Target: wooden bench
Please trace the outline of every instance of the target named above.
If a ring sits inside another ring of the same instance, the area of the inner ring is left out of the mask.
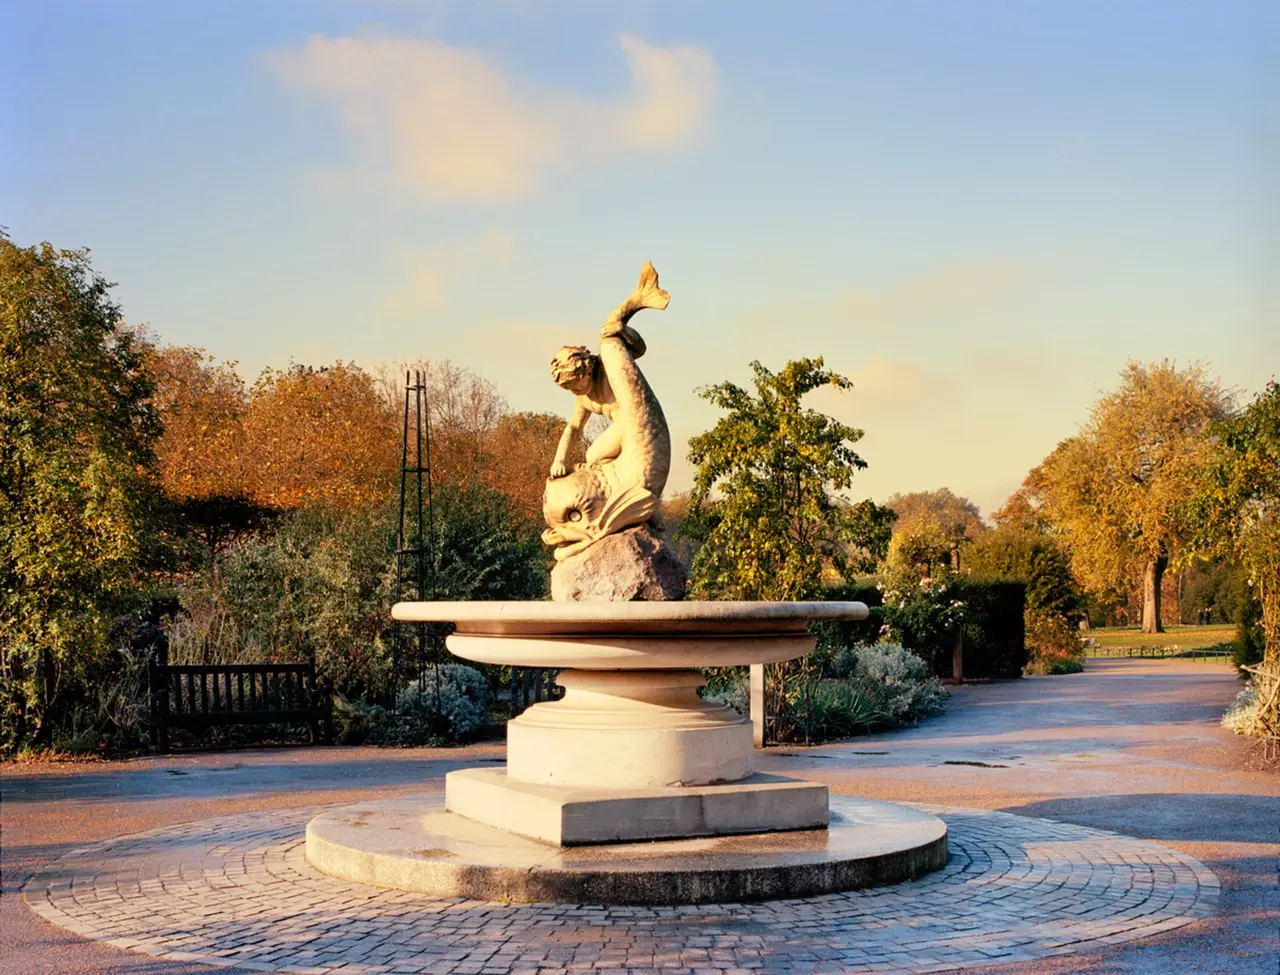
[[[214,727],[224,730],[231,725],[276,723],[309,725],[312,742],[332,740],[332,689],[317,680],[313,664],[171,665],[154,659],[149,667],[149,696],[152,744],[160,752],[168,751],[170,729],[206,730]]]

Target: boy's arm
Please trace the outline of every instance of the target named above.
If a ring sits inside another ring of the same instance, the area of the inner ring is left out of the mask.
[[[581,431],[587,420],[589,412],[583,401],[583,397],[579,396],[575,400],[574,411],[561,436],[550,472],[550,478],[557,478],[566,476],[569,472],[567,464],[567,458],[576,448],[580,439]]]

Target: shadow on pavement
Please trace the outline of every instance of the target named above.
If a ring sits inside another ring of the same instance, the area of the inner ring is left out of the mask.
[[[397,755],[384,762],[364,751],[349,758],[335,754],[326,761],[263,762],[223,752],[224,765],[199,760],[175,766],[144,760],[136,764],[112,764],[100,770],[60,773],[16,774],[7,769],[4,776],[3,802],[14,804],[57,801],[104,802],[118,803],[143,800],[224,797],[279,792],[299,792],[409,785],[437,780],[452,769],[491,762],[490,757],[461,754],[456,758],[406,759]]]
[[[1109,795],[1056,799],[1003,807],[1002,812],[1051,819],[1108,830],[1155,841],[1267,843],[1280,843],[1280,797],[1242,794],[1154,793],[1146,794]]]

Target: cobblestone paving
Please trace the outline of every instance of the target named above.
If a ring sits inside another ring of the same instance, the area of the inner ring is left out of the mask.
[[[65,855],[31,880],[24,896],[41,916],[77,934],[148,955],[263,971],[475,975],[585,971],[714,973],[773,972],[933,972],[1049,956],[1148,937],[1214,913],[1220,885],[1200,862],[1158,844],[1073,825],[980,810],[924,807],[946,819],[950,829],[951,863],[927,878],[881,889],[755,904],[666,907],[610,907],[546,904],[516,905],[430,897],[339,881],[317,873],[303,858],[303,828],[315,810],[272,811],[189,824],[88,846]]]

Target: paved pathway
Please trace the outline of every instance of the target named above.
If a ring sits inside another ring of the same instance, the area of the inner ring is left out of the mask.
[[[992,963],[984,972],[1280,972],[1280,894],[1277,883],[1280,782],[1275,775],[1240,768],[1244,745],[1215,727],[1214,718],[1236,688],[1229,674],[1210,666],[1121,661],[1083,675],[962,688],[949,715],[920,729],[768,757],[768,765],[827,781],[837,791],[1017,811],[1018,817],[959,810],[948,812],[958,855],[946,871],[909,885],[873,892],[751,906],[611,910],[442,902],[357,888],[316,876],[299,857],[297,826],[316,803],[437,789],[447,769],[501,756],[494,747],[450,752],[323,749],[257,752],[58,769],[4,768],[5,888],[10,893],[50,859],[65,856],[41,909],[98,937],[130,937],[166,957],[150,957],[80,939],[33,916],[13,896],[0,899],[0,971],[207,972],[192,953],[247,971],[286,962],[304,941],[314,963],[369,947],[394,945],[402,971],[494,972],[525,968],[636,967],[829,971],[941,969]],[[1219,911],[1212,911],[1213,879],[1192,857],[1205,862],[1225,882]],[[160,826],[149,842],[103,843],[105,839]],[[85,887],[58,885],[70,875],[85,878]],[[1045,955],[1057,949],[1078,952],[1056,960]],[[257,907],[256,923],[236,912]],[[176,831],[167,824],[205,821]],[[1056,825],[1026,815],[1076,822]]]
[[[429,897],[338,881],[318,873],[304,859],[302,833],[310,811],[289,810],[204,821],[91,845],[58,860],[28,885],[27,901],[42,917],[83,936],[158,957],[318,975],[396,972],[436,975],[497,975],[595,970],[737,973],[763,968],[770,972],[928,972],[988,965],[993,961],[1042,958],[1151,936],[1215,913],[1219,886],[1215,876],[1195,860],[1160,845],[1078,826],[984,811],[937,809],[949,821],[951,858],[947,868],[916,881],[867,891],[753,904],[658,908],[501,904]]]

